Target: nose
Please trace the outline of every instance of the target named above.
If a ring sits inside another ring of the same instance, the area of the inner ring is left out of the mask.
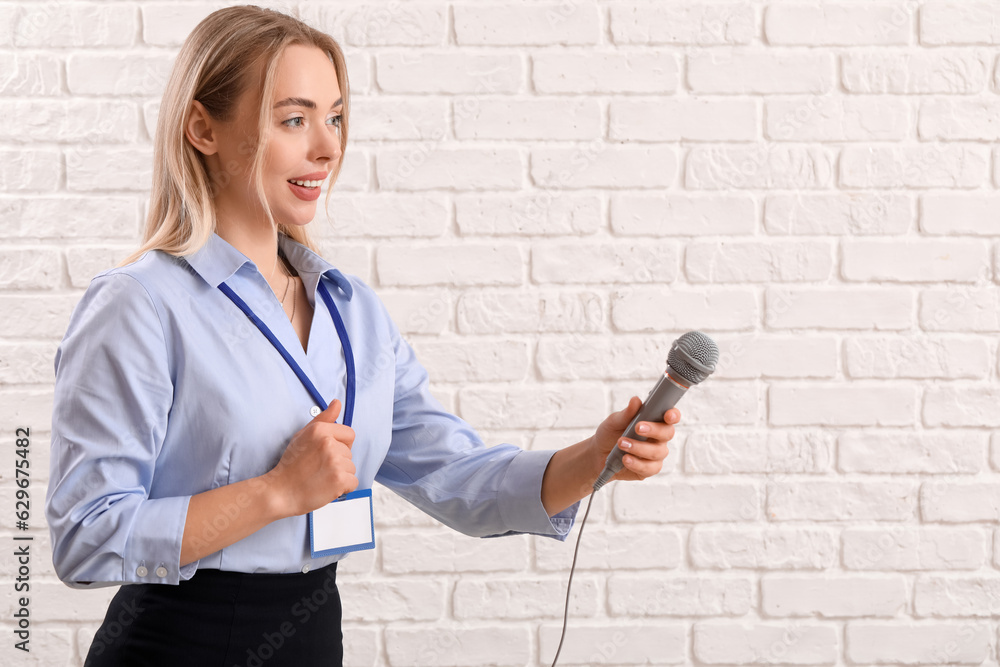
[[[325,157],[335,162],[339,160],[343,152],[340,143],[340,130],[336,128],[332,129],[330,124],[325,123],[321,126],[314,126],[314,131],[311,136],[316,159]]]

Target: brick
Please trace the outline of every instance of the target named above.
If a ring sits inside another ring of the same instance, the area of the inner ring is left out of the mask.
[[[600,244],[575,242],[550,245],[535,244],[531,249],[531,279],[538,284],[559,283],[592,283],[621,282],[629,285],[642,282],[669,283],[677,279],[679,268],[679,250],[675,241],[630,241],[626,240]],[[587,266],[587,272],[580,272],[581,266]]]
[[[525,579],[507,580],[499,579],[481,580],[464,577],[456,582],[453,597],[454,617],[459,620],[470,619],[527,619],[534,620],[544,617],[560,617],[564,614],[566,593],[564,582],[560,579]],[[574,618],[594,616],[598,606],[598,585],[594,579],[574,578],[570,596],[570,612]]]
[[[54,340],[43,343],[0,343],[0,383],[7,384],[50,384],[55,381],[54,366],[54,359],[58,345]]]
[[[853,193],[782,194],[770,195],[764,201],[764,227],[770,235],[882,235],[907,233],[913,219],[913,200],[909,196],[891,192]]]
[[[446,100],[414,98],[402,95],[372,97],[352,95],[350,102],[350,141],[439,141],[448,135],[448,120],[449,106]],[[352,77],[351,89],[354,93],[354,81]]]
[[[584,290],[570,291],[546,291],[534,293],[508,292],[493,290],[478,290],[464,293],[459,297],[457,305],[457,321],[459,333],[514,333],[591,332],[603,329],[605,307],[598,293]]]
[[[834,664],[839,653],[837,629],[831,626],[809,625],[798,623],[731,623],[713,622],[697,622],[693,626],[693,655],[698,661],[709,664],[766,664],[783,663],[806,664]]]
[[[920,40],[922,44],[935,45],[970,44],[1000,44],[1000,9],[992,2],[951,1],[949,2],[930,2],[920,6]]]
[[[518,571],[526,568],[528,563],[528,543],[523,537],[509,536],[501,540],[477,538],[463,535],[439,525],[436,529],[384,531],[381,539],[382,571],[388,574],[402,574],[436,572],[471,572]]]
[[[425,52],[421,50],[404,52],[383,52],[375,54],[375,66],[376,78],[381,91],[387,93],[482,94],[518,92],[524,86],[522,57],[512,54],[479,54],[464,52]]]
[[[741,235],[753,234],[756,225],[756,207],[752,197],[745,195],[712,194],[692,196],[636,193],[612,193],[609,212],[611,228],[615,235],[668,236]]]
[[[956,331],[964,333],[1000,331],[1000,287],[963,286],[955,288],[935,288],[922,291],[920,298],[919,320],[921,328],[931,331]]]
[[[648,664],[651,659],[657,664],[686,664],[685,649],[687,643],[684,624],[665,624],[648,622],[619,625],[608,625],[593,621],[588,623],[570,623],[565,633],[565,641],[559,656],[559,664],[591,666],[605,664]],[[543,664],[547,664],[550,657],[555,655],[561,632],[561,624],[541,625],[540,632],[539,653]]]
[[[15,53],[0,53],[0,74],[0,95],[8,97],[20,96],[27,97],[59,96],[61,92],[61,76],[62,64],[57,56],[42,54]],[[19,122],[35,120],[30,117],[20,117]],[[35,98],[35,104],[43,101]],[[9,25],[0,18],[3,25]]]
[[[862,623],[849,623],[845,630],[846,657],[853,663],[870,663],[921,664],[936,663],[965,664],[979,664],[989,656],[992,639],[991,629],[986,625],[976,626],[954,623],[908,623],[904,622]]]
[[[62,264],[60,252],[56,249],[50,247],[8,246],[0,248],[0,266],[4,267],[0,275],[0,289],[9,290],[54,289],[60,287],[62,282]]]
[[[73,633],[72,627],[54,627],[34,623],[30,630],[30,642],[28,646],[30,650],[27,654],[15,647],[15,643],[21,639],[14,635],[12,626],[5,627],[11,639],[0,647],[0,660],[5,664],[21,667],[43,667],[51,665],[73,665],[76,655],[74,650]],[[29,614],[36,614],[34,608],[29,608]],[[11,603],[9,614],[15,611]]]
[[[978,384],[973,385],[929,387],[925,390],[923,404],[923,421],[928,426],[944,426],[1000,427],[1000,387]]]
[[[983,90],[993,61],[987,54],[965,50],[935,49],[924,52],[916,51],[882,52],[878,51],[848,54],[841,57],[842,86],[850,93],[875,94],[971,94]]]
[[[645,2],[637,3],[613,4],[609,6],[610,30],[612,41],[617,44],[682,44],[719,45],[749,44],[755,36],[756,30],[755,14],[751,6],[737,3],[687,4],[667,4]]]
[[[688,245],[685,255],[685,274],[691,283],[742,283],[827,280],[832,274],[834,246],[826,241],[726,241],[694,241]]]
[[[764,35],[769,45],[840,46],[879,45],[904,45],[909,43],[913,27],[913,17],[909,8],[902,4],[887,4],[869,5],[825,3],[821,5],[792,4],[767,6],[764,16]]]
[[[487,665],[519,667],[527,663],[530,651],[531,638],[527,627],[470,627],[465,624],[437,624],[429,627],[417,628],[386,628],[385,633],[385,653],[391,665],[403,667],[471,667],[475,665]]]
[[[54,197],[39,196],[28,198],[12,198],[1,200],[0,211],[3,215],[2,235],[6,238],[71,240],[84,238],[95,238],[131,240],[135,238],[139,225],[139,216],[135,200],[129,197],[110,196],[100,197],[62,196]],[[72,277],[74,267],[71,262],[70,267]],[[123,253],[118,259],[125,258]]]
[[[13,38],[12,43],[14,47],[47,49],[68,47],[97,48],[132,46],[137,29],[138,13],[135,7],[126,4],[110,5],[106,3],[73,4],[66,6],[44,3],[33,3],[11,16],[12,22],[5,24]]]
[[[986,181],[989,168],[989,156],[985,147],[952,145],[930,146],[847,147],[842,151],[840,165],[840,184],[846,187],[869,188],[898,188],[902,187],[923,188],[939,187],[948,188],[971,188],[980,186]]]
[[[994,616],[1000,614],[1000,578],[993,576],[978,577],[960,576],[926,576],[917,578],[914,588],[914,612],[916,616],[939,617]]]
[[[592,143],[582,148],[537,148],[531,151],[530,177],[537,187],[554,189],[601,188],[656,188],[669,187],[674,181],[678,170],[677,155],[671,147],[653,146],[612,146],[601,143]]]
[[[781,528],[762,528],[743,526],[734,527],[706,528],[694,526],[689,534],[689,550],[692,564],[699,568],[724,569],[738,568],[761,569],[813,569],[820,570],[833,567],[838,558],[839,548],[836,533],[828,530],[811,527]]]
[[[780,53],[738,48],[723,52],[692,52],[687,58],[687,80],[693,92],[700,93],[735,94],[824,93],[833,89],[835,78],[835,61],[830,53]]]
[[[33,340],[53,339],[60,340],[65,333],[73,310],[83,293],[77,294],[43,296],[31,295],[10,295],[0,294],[0,309],[6,316],[0,319],[0,337],[9,338],[27,338]]]
[[[481,382],[526,380],[529,372],[529,346],[525,341],[504,340],[490,341],[449,338],[440,338],[432,340],[414,342],[415,352],[434,380],[440,382]]]
[[[416,289],[418,290],[395,291],[379,290],[379,297],[402,334],[440,334],[449,328],[454,307],[451,297],[446,290],[434,290]]]
[[[1000,235],[1000,217],[994,215],[1000,203],[1000,196],[981,193],[977,192],[974,196],[949,193],[930,193],[922,195],[920,199],[920,230],[926,234],[994,236]]]
[[[684,173],[684,186],[691,189],[807,189],[824,188],[832,185],[834,156],[825,148],[793,147],[768,144],[749,147],[695,147],[690,150]]]
[[[200,22],[217,8],[206,5],[182,5],[174,3],[155,3],[139,7],[142,19],[142,40],[145,45],[180,47],[186,38]]]
[[[397,194],[381,192],[376,195],[359,194],[332,198],[331,206],[336,210],[336,233],[338,238],[351,237],[436,237],[444,235],[449,225],[450,209],[443,197],[432,195]]]
[[[611,616],[742,616],[750,612],[754,584],[749,578],[723,577],[697,577],[673,576],[669,578],[658,576],[627,574],[613,574],[608,580],[608,603]]]
[[[467,244],[461,244],[456,246],[431,246],[420,248],[409,246],[383,246],[378,248],[376,256],[377,268],[381,284],[405,286],[443,284],[454,285],[519,285],[522,281],[523,262],[520,249],[514,246],[491,246]]]
[[[987,444],[987,433],[976,432],[926,431],[922,432],[875,430],[853,430],[839,435],[837,443],[838,469],[842,472],[921,474],[972,474],[980,472],[984,467]]]
[[[853,378],[938,378],[957,379],[961,378],[984,379],[989,375],[990,351],[984,339],[950,338],[938,336],[916,338],[907,336],[903,337],[854,337],[844,341],[847,372]]]
[[[518,140],[597,140],[603,136],[600,103],[594,99],[569,99],[557,98],[510,100],[504,98],[487,100],[471,97],[455,100],[452,104],[454,110],[455,138],[462,140],[491,139]]]
[[[478,387],[466,387],[460,393],[461,417],[476,428],[556,428],[595,427],[595,415],[605,414],[605,400],[602,388],[594,384],[544,385],[506,388],[491,384]]]
[[[974,282],[980,274],[987,271],[990,264],[989,249],[982,241],[925,239],[911,241],[857,240],[846,240],[841,243],[842,262],[841,273],[845,279],[853,281],[942,282],[946,281],[963,282]]]
[[[1000,516],[1000,484],[985,482],[925,482],[921,489],[920,505],[922,518],[926,522],[958,523],[980,521],[995,522]]]
[[[592,529],[590,522],[595,516],[592,510],[586,529],[588,548],[579,550],[576,567],[578,571],[585,570],[612,571],[638,569],[643,570],[654,569],[659,571],[678,568],[683,561],[683,556],[679,531],[663,526],[643,530],[631,525]],[[535,539],[535,568],[544,571],[566,572],[571,565],[573,554],[566,543],[540,537]],[[582,522],[582,514],[578,517]],[[565,592],[561,597],[565,600]]]
[[[691,291],[676,289],[635,287],[613,296],[611,310],[612,324],[621,331],[681,331],[691,329],[703,329],[708,331],[753,329],[758,317],[756,299],[751,291],[740,289],[720,289]]]
[[[456,223],[462,236],[487,235],[558,235],[581,236],[593,234],[603,227],[602,206],[599,197],[593,194],[566,194],[546,191],[539,194],[459,195],[454,198]]]
[[[753,521],[759,519],[759,492],[755,485],[748,483],[731,483],[711,482],[683,483],[675,481],[668,484],[649,482],[639,485],[616,485],[614,489],[614,513],[617,520],[625,522],[648,522],[665,523],[676,522]]]
[[[1000,110],[1000,103],[986,99],[935,99],[922,102],[919,109],[918,131],[920,139],[924,141],[937,140],[953,141],[958,140],[970,140],[997,141],[1000,137],[1000,129],[997,128],[995,120]]]
[[[910,385],[890,386],[826,385],[813,384],[809,386],[797,386],[771,385],[769,389],[769,423],[774,426],[808,425],[825,426],[899,426],[915,424],[917,401],[917,387]]]
[[[455,40],[459,46],[503,45],[507,46],[596,44],[599,39],[600,18],[598,4],[591,2],[570,3],[551,3],[523,6],[504,4],[493,4],[457,5],[453,7]]]
[[[537,93],[631,93],[662,94],[675,92],[679,85],[679,75],[677,57],[673,52],[646,49],[638,51],[610,52],[579,51],[570,49],[549,51],[540,51],[533,54],[531,69],[534,88]]]
[[[755,382],[716,381],[701,385],[686,398],[681,409],[683,429],[690,425],[755,425],[761,423],[762,405],[762,388]],[[623,405],[628,401],[629,392],[616,392],[615,405]],[[640,390],[645,394],[647,384],[643,383]]]
[[[659,365],[667,356],[673,337],[585,335],[547,337],[539,339],[535,355],[536,366],[541,380],[574,380],[583,379],[612,380],[633,379],[654,382],[665,369],[665,365]]]
[[[73,53],[68,56],[66,64],[67,86],[71,94],[151,97],[162,93],[166,85],[175,57],[167,54],[121,53],[95,54],[85,53]]]
[[[713,377],[740,379],[765,378],[833,378],[838,372],[837,345],[835,339],[827,337],[787,337],[757,334],[720,338],[716,340],[720,354]]]
[[[905,482],[876,482],[818,481],[811,480],[802,482],[777,482],[767,485],[767,516],[770,521],[802,520],[815,521],[904,521],[915,518],[917,505],[917,487],[915,483]]]
[[[360,667],[374,667],[379,650],[380,640],[378,631],[372,627],[355,626],[348,621],[342,624],[343,634],[343,655],[345,664],[356,665]]]
[[[834,436],[824,431],[761,431],[741,432],[699,430],[692,433],[684,442],[685,463],[684,469],[686,473],[703,474],[758,473],[824,473],[830,471],[834,448]]]
[[[117,265],[135,250],[134,246],[119,247],[109,246],[91,246],[83,244],[75,244],[65,249],[66,263],[71,286],[85,289],[96,275],[107,269]],[[105,209],[111,208],[106,200],[102,202],[94,202],[104,204]],[[101,236],[102,231],[95,231],[92,236]],[[129,201],[129,209],[134,208]]]
[[[344,42],[356,46],[443,46],[447,43],[448,17],[447,7],[442,4],[417,4],[391,1],[385,4],[366,4],[354,7],[336,7],[336,12],[343,15],[336,18],[343,26]]]
[[[374,581],[368,580],[352,581],[349,585],[340,587],[343,607],[350,610],[351,620],[371,622],[404,620],[411,621],[436,620],[441,618],[445,611],[445,582],[428,578],[419,580],[396,579],[385,581]]]
[[[825,618],[878,616],[895,616],[906,609],[908,600],[907,581],[902,575],[879,576],[835,575],[822,577],[795,575],[774,574],[761,577],[761,609],[767,616],[809,616],[816,615]]]
[[[910,125],[909,105],[904,100],[878,97],[830,97],[817,95],[807,98],[765,100],[765,136],[772,140],[785,141],[821,141],[826,142],[871,141],[900,141],[908,138]]]
[[[4,193],[51,191],[54,182],[61,183],[64,171],[61,162],[61,152],[57,149],[48,149],[34,146],[22,148],[8,149],[0,149],[0,180],[4,185]],[[25,200],[6,197],[0,200],[0,211],[5,221],[9,220],[11,211],[25,205]],[[34,197],[26,201],[35,201]]]
[[[381,189],[397,190],[453,189],[464,190],[493,189],[518,189],[521,185],[523,168],[521,156],[516,149],[502,148],[443,148],[435,143],[425,143],[406,148],[380,150],[376,160],[376,174]]]
[[[152,180],[152,149],[134,146],[118,148],[85,145],[65,147],[66,175],[66,189],[72,191],[118,191],[149,192]]]
[[[914,320],[913,311],[914,295],[910,289],[889,287],[879,288],[768,288],[765,293],[766,322],[769,327],[776,329],[814,328],[819,329],[857,329],[898,330],[911,328]]]
[[[928,527],[913,528],[900,525],[891,525],[881,529],[861,528],[845,528],[842,535],[843,547],[843,564],[845,568],[855,570],[887,570],[892,571],[978,569],[986,562],[986,539],[980,530]]]
[[[753,141],[757,139],[758,115],[756,102],[751,99],[682,99],[658,98],[654,99],[612,99],[609,104],[609,139],[624,141]],[[559,118],[562,124],[567,124],[568,117]]]

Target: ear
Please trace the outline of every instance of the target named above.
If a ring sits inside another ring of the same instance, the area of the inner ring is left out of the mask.
[[[214,122],[203,105],[197,100],[193,100],[188,120],[185,129],[185,135],[190,143],[204,155],[211,155],[218,152],[214,130]]]

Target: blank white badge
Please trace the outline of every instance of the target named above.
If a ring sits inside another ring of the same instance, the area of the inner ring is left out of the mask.
[[[309,513],[310,539],[311,554],[313,558],[342,553],[374,548],[374,529],[372,495],[371,489],[363,489],[349,493],[330,503]]]

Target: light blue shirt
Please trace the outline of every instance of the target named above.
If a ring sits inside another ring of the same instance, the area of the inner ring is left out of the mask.
[[[305,371],[327,402],[346,399],[346,363],[332,317],[316,290],[321,277],[344,320],[355,358],[357,391],[352,427],[357,435],[351,450],[361,490],[379,482],[443,523],[467,535],[483,537],[527,533],[566,539],[580,503],[550,518],[540,502],[541,478],[554,451],[526,451],[505,442],[488,448],[468,423],[445,410],[429,391],[428,376],[374,291],[356,276],[344,274],[313,251],[281,234],[280,246],[301,277],[314,311],[306,352],[276,296],[253,262],[215,233],[199,251],[182,259],[154,249],[130,265],[106,270],[94,277],[74,311],[56,354],[50,473],[45,510],[52,540],[54,567],[60,579],[74,589],[133,583],[180,583],[202,568],[258,573],[290,573],[323,566],[345,557],[341,554],[311,559],[307,515],[283,518],[212,554],[181,567],[179,558],[190,496],[266,473],[276,465],[291,438],[313,418],[314,401],[298,377],[256,326],[218,287],[223,280],[253,309]]]

